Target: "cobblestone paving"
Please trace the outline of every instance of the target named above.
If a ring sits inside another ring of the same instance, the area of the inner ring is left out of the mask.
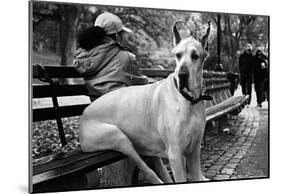
[[[249,149],[252,145],[256,137],[257,132],[259,129],[260,121],[261,117],[258,108],[244,108],[242,112],[237,116],[232,116],[223,126],[223,130],[228,128],[227,133],[218,134],[216,130],[207,130],[206,141],[205,145],[201,152],[201,162],[203,174],[208,178],[212,180],[222,180],[231,179],[248,178],[254,176],[242,174],[236,171],[237,166],[241,164],[242,160],[247,157],[247,153]],[[267,177],[267,174],[259,173],[259,177]],[[264,153],[266,157],[267,157],[267,153]],[[243,168],[247,168],[246,166]]]
[[[233,177],[237,176],[237,178],[255,178],[269,176],[269,158],[268,154],[269,142],[268,136],[269,138],[268,129],[268,109],[258,109],[260,114],[260,118],[259,129],[257,132],[256,136],[251,146],[248,150],[246,154],[240,162],[240,163],[236,168]]]

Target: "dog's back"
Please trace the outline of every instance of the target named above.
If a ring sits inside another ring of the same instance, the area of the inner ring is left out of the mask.
[[[101,123],[105,123],[116,126],[126,134],[133,143],[135,148],[144,155],[154,155],[164,156],[165,147],[160,134],[160,127],[165,124],[164,118],[159,118],[160,115],[168,115],[166,114],[159,114],[158,111],[164,111],[163,101],[165,97],[164,95],[169,95],[163,91],[171,81],[170,77],[166,79],[149,85],[137,86],[133,86],[119,89],[106,94],[95,101],[84,110],[80,122],[80,139],[84,132],[92,129],[83,127],[87,121],[88,122],[96,123],[98,125]],[[92,130],[103,130],[101,129],[93,127]]]

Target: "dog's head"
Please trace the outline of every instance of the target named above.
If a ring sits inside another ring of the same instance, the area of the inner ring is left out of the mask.
[[[178,31],[176,26],[178,22],[176,22],[173,27],[174,41],[174,47],[172,51],[176,58],[175,78],[177,82],[178,89],[188,93],[191,97],[198,98],[203,91],[203,68],[204,62],[209,53],[206,50],[208,37],[210,33],[210,22],[207,24],[209,25],[206,34],[202,37],[201,41],[196,40],[191,34],[185,39],[181,39]]]

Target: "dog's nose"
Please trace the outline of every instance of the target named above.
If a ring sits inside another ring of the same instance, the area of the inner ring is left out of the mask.
[[[181,65],[180,72],[188,73],[188,69],[187,66],[183,65],[182,67]]]

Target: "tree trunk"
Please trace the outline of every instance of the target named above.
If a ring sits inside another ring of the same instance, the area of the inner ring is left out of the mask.
[[[220,65],[221,63],[221,15],[219,14],[217,14],[217,65]]]
[[[60,5],[60,7],[61,19],[59,24],[60,42],[60,50],[61,60],[60,64],[61,66],[65,66],[72,65],[73,63],[73,56],[76,46],[76,34],[78,26],[79,16],[81,11],[78,7],[71,5]],[[69,82],[65,80],[64,81],[60,81],[65,83]]]

